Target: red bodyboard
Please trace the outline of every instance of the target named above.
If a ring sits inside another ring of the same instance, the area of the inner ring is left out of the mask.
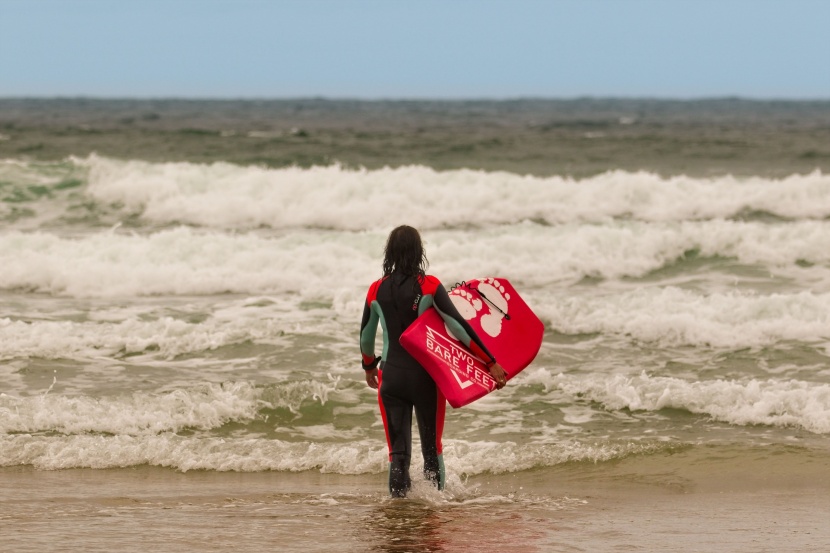
[[[454,288],[449,295],[456,307],[506,372],[508,381],[530,364],[538,353],[543,339],[544,325],[505,278],[485,278],[466,282]],[[496,384],[483,363],[449,332],[442,318],[435,309],[427,309],[400,337],[401,344],[429,373],[452,407],[457,408],[470,403],[494,390]]]

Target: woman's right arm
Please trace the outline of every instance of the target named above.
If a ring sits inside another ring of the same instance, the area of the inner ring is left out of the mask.
[[[506,383],[506,373],[483,343],[474,330],[458,311],[443,286],[439,285],[434,292],[433,303],[436,309],[452,332],[454,336],[464,343],[474,354],[484,361],[491,375],[496,380],[497,388],[502,388]]]
[[[368,302],[364,302],[364,310],[361,323],[360,332],[360,346],[362,361],[362,366],[364,370],[367,384],[372,388],[377,389],[378,385],[378,371],[377,367],[380,357],[376,357],[374,351],[376,335],[379,318],[375,310],[371,308]]]

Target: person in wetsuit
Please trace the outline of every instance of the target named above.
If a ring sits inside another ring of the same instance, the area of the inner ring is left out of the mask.
[[[370,286],[364,308],[360,333],[362,362],[367,384],[378,391],[379,404],[386,434],[389,454],[389,490],[392,497],[404,497],[411,486],[410,474],[412,411],[416,415],[424,460],[424,476],[442,491],[446,482],[442,453],[442,438],[446,401],[429,374],[399,343],[400,336],[428,307],[435,307],[451,331],[477,356],[484,360],[499,389],[506,384],[506,373],[456,308],[438,279],[425,273],[427,261],[420,235],[415,228],[403,225],[396,228],[389,235],[384,254],[383,277]],[[374,348],[378,322],[383,328],[383,353],[376,357]]]

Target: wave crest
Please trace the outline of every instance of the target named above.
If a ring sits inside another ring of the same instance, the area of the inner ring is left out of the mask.
[[[561,374],[553,378],[552,385],[573,397],[600,403],[610,410],[628,409],[632,411],[658,411],[664,409],[678,409],[709,416],[716,420],[738,425],[761,425],[799,427],[817,434],[830,434],[830,385],[799,381],[751,380],[743,382],[720,380],[689,382],[677,378],[652,376],[643,373],[637,376],[622,375],[581,377]]]

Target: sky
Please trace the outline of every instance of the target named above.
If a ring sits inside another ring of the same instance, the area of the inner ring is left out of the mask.
[[[65,96],[156,98],[281,98],[314,97],[373,99],[399,99],[628,97],[687,98],[735,96],[764,99],[830,99],[830,0],[0,0],[0,97]]]

